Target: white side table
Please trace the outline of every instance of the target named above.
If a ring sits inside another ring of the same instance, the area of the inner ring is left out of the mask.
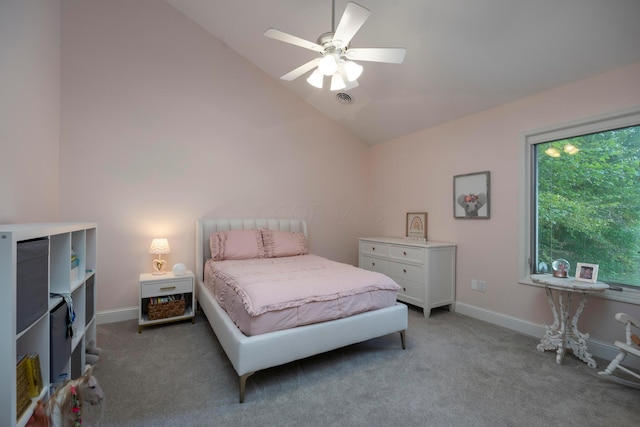
[[[161,275],[155,275],[150,273],[140,274],[139,280],[140,284],[139,303],[139,321],[138,332],[141,333],[143,327],[156,324],[172,322],[191,318],[193,324],[195,321],[195,315],[196,299],[194,289],[194,276],[191,271],[187,271],[183,276],[176,276],[171,272]],[[153,320],[150,320],[148,314],[148,305],[150,298],[167,296],[181,294],[185,300],[185,311],[183,315],[176,316]]]
[[[584,310],[589,294],[603,292],[610,287],[602,282],[591,283],[565,278],[557,278],[547,274],[535,274],[530,276],[534,286],[544,287],[555,322],[551,325],[545,325],[547,331],[536,348],[540,351],[557,350],[556,363],[561,365],[567,349],[571,349],[573,354],[592,368],[596,368],[597,364],[588,351],[586,342],[590,334],[580,332],[577,326],[580,316]],[[572,297],[574,293],[580,294],[580,301],[575,313],[571,317],[571,307]]]

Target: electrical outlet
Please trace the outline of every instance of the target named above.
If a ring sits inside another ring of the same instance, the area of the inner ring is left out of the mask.
[[[471,282],[471,289],[474,290],[478,290],[478,281],[476,279],[472,279]]]
[[[486,282],[484,281],[479,281],[478,284],[478,290],[481,292],[485,292],[486,290]]]

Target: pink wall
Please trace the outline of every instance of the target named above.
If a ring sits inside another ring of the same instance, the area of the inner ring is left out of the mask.
[[[309,222],[313,252],[356,264],[358,235],[402,235],[407,211],[429,211],[429,239],[458,243],[458,302],[538,324],[552,320],[541,290],[518,284],[519,206],[522,132],[640,104],[640,63],[369,148],[318,113],[163,2],[150,0],[64,1],[61,14],[60,1],[36,2],[3,1],[0,16],[0,57],[11,59],[2,63],[0,131],[3,165],[0,171],[0,222],[55,221],[97,221],[99,225],[99,311],[137,306],[137,275],[150,270],[152,256],[146,253],[152,237],[167,236],[173,248],[167,263],[183,262],[194,268],[194,220],[203,215],[234,216],[299,217]],[[468,221],[452,219],[452,176],[482,170],[492,171],[492,218],[487,221]],[[616,311],[629,311],[640,317],[638,307],[593,298],[583,323],[594,336],[610,343],[611,318]],[[471,278],[487,281],[487,293],[470,291]],[[15,178],[27,170],[30,177],[22,182]]]
[[[137,306],[139,273],[150,272],[152,256],[147,253],[152,237],[168,237],[172,249],[167,265],[183,262],[194,269],[195,219],[207,215],[223,217],[296,217],[308,220],[312,251],[346,262],[357,263],[357,238],[367,226],[367,147],[288,91],[165,3],[153,0],[125,0],[91,1],[64,1],[62,53],[62,132],[60,152],[60,220],[99,222],[99,311]]]
[[[516,284],[521,275],[518,269],[518,247],[522,234],[519,227],[522,216],[519,210],[520,170],[523,164],[523,133],[530,130],[605,113],[640,104],[640,63],[636,65],[581,81],[416,133],[394,141],[375,146],[371,150],[373,204],[385,207],[384,218],[395,218],[375,226],[378,235],[404,235],[404,213],[412,211],[426,211],[429,215],[428,231],[430,240],[452,241],[458,244],[456,301],[536,323],[553,322],[542,289]],[[453,219],[453,175],[485,171],[491,171],[491,219],[476,221]],[[613,313],[626,310],[640,316],[639,306],[594,299],[581,323],[597,338],[610,341],[609,329],[613,323]],[[485,280],[487,285],[486,293],[471,291],[471,279]]]
[[[0,100],[0,223],[35,222],[56,221],[58,212],[58,166],[60,99],[60,60],[61,0],[41,1],[3,0],[0,8]]]

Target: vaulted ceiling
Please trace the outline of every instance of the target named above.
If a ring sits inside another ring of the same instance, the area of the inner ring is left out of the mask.
[[[266,29],[274,28],[313,42],[332,29],[332,0],[164,0],[298,96],[369,144],[380,143],[498,105],[640,61],[640,0],[355,0],[358,4],[371,10],[370,16],[351,41],[351,47],[404,47],[408,51],[403,65],[361,62],[364,68],[358,87],[348,91],[352,104],[340,103],[328,88],[317,89],[306,83],[308,73],[291,82],[280,80],[281,76],[317,56],[315,52],[268,38],[263,35]],[[337,24],[347,4],[347,0],[335,0],[335,20]]]

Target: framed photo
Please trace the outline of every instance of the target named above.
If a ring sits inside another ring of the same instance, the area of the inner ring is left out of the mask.
[[[453,181],[453,204],[454,218],[459,219],[490,219],[490,171],[480,172],[454,176]]]
[[[406,226],[406,236],[412,238],[418,238],[422,239],[427,240],[427,212],[421,212],[419,213],[407,213]]]
[[[583,263],[577,263],[576,270],[576,275],[575,280],[587,282],[592,283],[596,283],[598,274],[599,265],[595,264]]]

